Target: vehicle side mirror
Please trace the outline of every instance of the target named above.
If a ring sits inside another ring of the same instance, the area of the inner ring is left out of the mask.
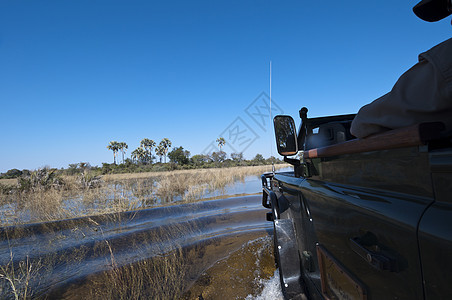
[[[295,126],[295,122],[291,116],[282,115],[274,116],[274,125],[277,147],[278,153],[283,156],[291,156],[297,154],[298,150],[297,139],[297,135]]]

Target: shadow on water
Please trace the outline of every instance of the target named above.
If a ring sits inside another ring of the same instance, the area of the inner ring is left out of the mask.
[[[261,195],[252,195],[186,204],[43,223],[0,228],[0,264],[2,268],[1,293],[7,298],[17,293],[39,298],[110,298],[197,299],[201,296],[205,299],[243,298],[251,294],[256,296],[263,287],[263,282],[273,276],[274,270],[271,242],[272,226],[265,219],[266,210],[261,207]]]

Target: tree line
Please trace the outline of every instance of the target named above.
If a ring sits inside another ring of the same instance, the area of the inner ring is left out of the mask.
[[[173,162],[179,164],[188,164],[191,152],[184,150],[182,146],[175,148],[170,152],[168,151],[172,146],[172,142],[167,138],[163,138],[157,147],[155,141],[148,138],[145,138],[140,141],[140,145],[138,148],[131,152],[131,160],[133,163],[152,164],[155,157],[153,154],[153,150],[156,155],[160,158],[160,163],[162,163],[162,157],[165,164],[167,156]],[[122,163],[126,163],[124,157],[128,147],[127,143],[123,142],[112,141],[107,145],[107,149],[113,151],[114,164],[117,164],[116,160],[118,152],[122,152]],[[213,161],[222,161],[226,159],[226,153],[222,151],[222,147],[227,143],[223,137],[219,137],[216,141],[220,150],[218,153],[214,152],[211,157]],[[195,161],[209,160],[208,156],[199,155],[195,155]],[[239,158],[238,154],[233,154],[235,159]]]
[[[242,153],[232,153],[229,155],[222,149],[226,145],[226,141],[222,136],[216,139],[219,150],[208,154],[198,154],[191,156],[190,152],[181,146],[172,148],[172,143],[169,139],[165,138],[157,145],[153,140],[146,138],[142,139],[138,148],[131,152],[130,158],[124,159],[124,153],[127,148],[127,144],[120,142],[113,141],[106,147],[113,152],[113,164],[103,163],[103,173],[134,172],[155,171],[181,169],[218,167],[245,166],[269,164],[274,163],[281,163],[282,161],[273,157],[266,159],[260,154],[256,154],[256,156],[250,160],[246,160]],[[122,163],[117,164],[117,155],[120,151],[123,155]],[[154,162],[157,155],[160,160]]]
[[[163,138],[157,147],[156,144],[152,139],[145,138],[140,141],[140,145],[138,148],[131,152],[131,160],[136,163],[152,163],[155,157],[152,153],[154,148],[156,155],[160,157],[160,162],[162,162],[162,158],[164,158],[166,164],[166,159],[169,149],[172,145],[171,141],[167,138]],[[126,152],[129,146],[124,142],[111,141],[106,147],[113,152],[114,164],[116,164],[116,158],[119,151],[122,153],[122,163],[125,163],[124,157]]]
[[[130,158],[125,158],[129,146],[124,142],[112,141],[107,145],[107,149],[113,151],[113,163],[102,163],[102,167],[96,166],[92,166],[88,163],[84,162],[71,164],[65,169],[63,168],[59,171],[67,175],[72,175],[89,170],[95,174],[123,173],[136,172],[165,171],[179,169],[209,168],[216,167],[249,166],[277,163],[283,163],[280,159],[273,157],[265,159],[262,154],[256,154],[252,159],[248,160],[244,158],[243,153],[232,153],[229,155],[222,150],[227,141],[223,137],[219,137],[216,141],[220,150],[207,154],[198,154],[191,156],[190,152],[181,146],[177,147],[172,147],[172,142],[167,138],[162,139],[158,145],[151,139],[145,138],[140,141],[140,146],[130,153]],[[16,178],[30,173],[30,170],[25,170],[11,169],[4,173],[0,173],[0,178]],[[157,156],[159,161],[155,161]]]

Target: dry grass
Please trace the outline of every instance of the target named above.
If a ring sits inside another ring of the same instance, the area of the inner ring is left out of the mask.
[[[128,179],[158,178],[168,176],[198,176],[201,174],[217,174],[221,175],[230,174],[225,176],[229,177],[234,176],[242,177],[252,175],[259,175],[265,172],[271,171],[271,165],[265,165],[263,166],[246,166],[242,167],[220,168],[202,169],[184,170],[180,170],[160,172],[134,173],[118,174],[114,174],[104,175],[103,178],[106,182],[113,181]],[[276,165],[277,168],[287,167],[289,165]]]
[[[36,279],[42,266],[39,261],[33,264],[29,261],[28,257],[24,260],[16,264],[13,261],[13,253],[10,251],[10,261],[5,265],[0,266],[0,296],[4,299],[30,299],[33,295],[33,290],[30,285],[31,281]]]
[[[166,254],[136,263],[123,266],[120,267],[116,265],[113,254],[111,258],[111,270],[104,273],[97,278],[90,282],[89,295],[87,298],[94,299],[180,299],[185,288],[184,278],[187,268],[184,262],[182,249],[179,248]]]
[[[7,187],[12,187],[16,185],[17,183],[17,179],[0,179],[0,185],[9,186]]]
[[[185,170],[170,172],[110,175],[104,176],[102,185],[96,188],[81,187],[76,176],[63,177],[65,188],[36,189],[32,191],[0,195],[0,225],[11,225],[32,222],[50,221],[90,215],[103,215],[109,213],[109,222],[122,222],[120,212],[135,210],[139,208],[170,204],[176,196],[185,201],[199,200],[207,192],[224,189],[228,185],[252,175],[258,175],[271,170],[271,166],[259,166],[222,169]],[[158,252],[166,254],[130,264],[120,265],[115,260],[114,251],[107,240],[92,251],[109,258],[111,269],[89,283],[92,287],[85,298],[122,299],[180,299],[187,287],[184,278],[192,271],[188,268],[190,260],[200,259],[198,250],[194,249],[189,257],[177,245],[173,245],[171,252],[163,248]],[[35,277],[37,271],[45,265],[45,272],[52,273],[53,266],[58,262],[71,262],[85,259],[86,249],[72,249],[60,257],[48,257],[45,262],[31,262],[25,260],[15,265],[9,264],[2,266],[0,272],[0,296],[14,299],[31,297],[33,290],[28,285],[29,279]],[[135,254],[146,249],[160,247],[159,242],[163,240],[169,241],[177,237],[199,230],[195,225],[191,228],[174,226],[163,229],[156,236],[148,237],[144,240],[138,239],[132,241]]]
[[[11,260],[0,266],[0,299],[27,299],[34,294],[39,298],[62,299],[178,299],[185,289],[185,283],[184,278],[187,267],[186,261],[181,247],[172,240],[182,236],[189,236],[199,231],[197,222],[188,224],[178,223],[135,235],[126,240],[118,239],[107,240],[104,235],[102,227],[95,220],[91,221],[99,235],[92,248],[77,244],[77,235],[82,241],[86,235],[82,232],[88,228],[82,226],[73,228],[70,233],[61,233],[61,227],[48,224],[46,237],[40,237],[38,233],[34,238],[44,238],[47,243],[40,245],[40,250],[46,249],[48,255],[43,256],[32,261],[27,257],[19,262],[13,259],[14,248],[10,248]],[[72,272],[82,261],[93,258],[105,258],[106,265],[88,265],[94,275],[85,282],[77,286],[71,285],[68,290],[66,286],[54,288],[50,285],[50,293],[46,295],[41,294],[43,290],[36,287],[40,280],[46,284],[57,281],[53,272],[55,268],[66,268],[66,273]],[[58,255],[51,254],[55,249],[55,245],[59,245],[60,239],[68,241],[75,240],[76,246],[68,248],[63,251],[58,251]],[[19,228],[13,235],[15,240],[25,233]],[[114,254],[118,252],[121,259],[117,260]],[[126,250],[130,257],[123,256]],[[108,269],[100,274],[95,272]],[[136,261],[137,256],[144,259]],[[30,256],[34,251],[30,249]]]
[[[229,185],[237,181],[242,181],[248,176],[257,175],[271,171],[271,166],[268,165],[264,166],[254,166],[210,169],[182,170],[167,172],[161,172],[157,173],[153,172],[146,173],[106,175],[102,178],[107,182],[115,182],[129,180],[153,180],[157,182],[156,189],[156,196],[165,202],[169,202],[176,197],[180,197],[185,201],[191,201],[201,199],[207,193],[224,189]],[[287,167],[287,165],[279,165],[278,168]]]
[[[212,169],[180,170],[167,172],[140,173],[107,175],[103,176],[98,186],[93,188],[87,188],[85,181],[80,180],[81,176],[65,176],[60,179],[64,182],[64,187],[38,188],[28,191],[22,191],[17,190],[13,193],[0,194],[0,225],[10,225],[33,222],[52,221],[84,216],[124,212],[138,209],[191,201],[199,201],[209,193],[217,191],[221,194],[225,192],[226,187],[238,181],[244,181],[247,176],[258,175],[272,170],[270,165],[264,166],[239,167]],[[89,177],[89,174],[84,174],[82,178]],[[276,165],[281,168],[288,165]]]
[[[121,266],[116,262],[114,251],[107,241],[104,241],[110,252],[110,270],[92,278],[82,290],[85,294],[80,298],[99,299],[198,299],[198,295],[209,292],[205,295],[213,294],[212,288],[220,290],[215,297],[209,299],[231,299],[224,295],[247,295],[263,287],[258,279],[270,277],[274,271],[274,260],[272,254],[272,247],[268,246],[268,238],[262,238],[260,234],[254,233],[213,240],[183,248],[173,242],[171,246],[172,250],[168,251],[168,246],[162,247],[161,241],[173,241],[178,236],[194,236],[203,224],[193,224],[174,224],[169,228],[163,228],[150,237],[136,244],[136,250],[133,254],[143,257],[149,257],[145,254],[138,254],[146,252],[145,248],[150,245],[162,254],[138,262]],[[210,266],[215,271],[208,276],[214,278],[218,273],[220,277],[212,280],[207,288],[202,278],[195,280]],[[230,282],[240,282],[240,293],[236,292]],[[224,257],[223,263],[217,262]],[[266,233],[262,233],[262,237],[267,237]],[[220,291],[228,291],[222,295]],[[256,239],[251,242],[246,242],[252,239]],[[77,290],[76,294],[81,295]]]
[[[169,226],[158,228],[150,235],[131,241],[135,249],[133,252],[135,256],[147,258],[130,264],[120,265],[115,258],[115,248],[111,245],[109,241],[105,240],[105,244],[109,255],[109,264],[110,270],[106,271],[99,275],[93,277],[82,290],[87,294],[82,298],[98,299],[180,299],[186,288],[186,282],[185,278],[189,269],[190,259],[185,251],[174,240],[178,237],[195,235],[200,232],[199,225],[196,222],[188,224],[173,224]],[[149,258],[149,249],[158,254]]]

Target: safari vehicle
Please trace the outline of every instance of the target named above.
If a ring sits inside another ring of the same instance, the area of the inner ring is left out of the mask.
[[[452,133],[444,132],[442,123],[426,123],[390,131],[363,139],[356,139],[348,132],[354,115],[346,115],[317,118],[307,118],[307,109],[303,107],[300,111],[301,124],[297,135],[294,120],[289,116],[275,116],[274,123],[278,151],[285,161],[293,165],[293,171],[262,174],[263,206],[272,210],[267,215],[267,220],[273,222],[274,228],[275,256],[279,269],[284,297],[291,299],[452,299]]]

